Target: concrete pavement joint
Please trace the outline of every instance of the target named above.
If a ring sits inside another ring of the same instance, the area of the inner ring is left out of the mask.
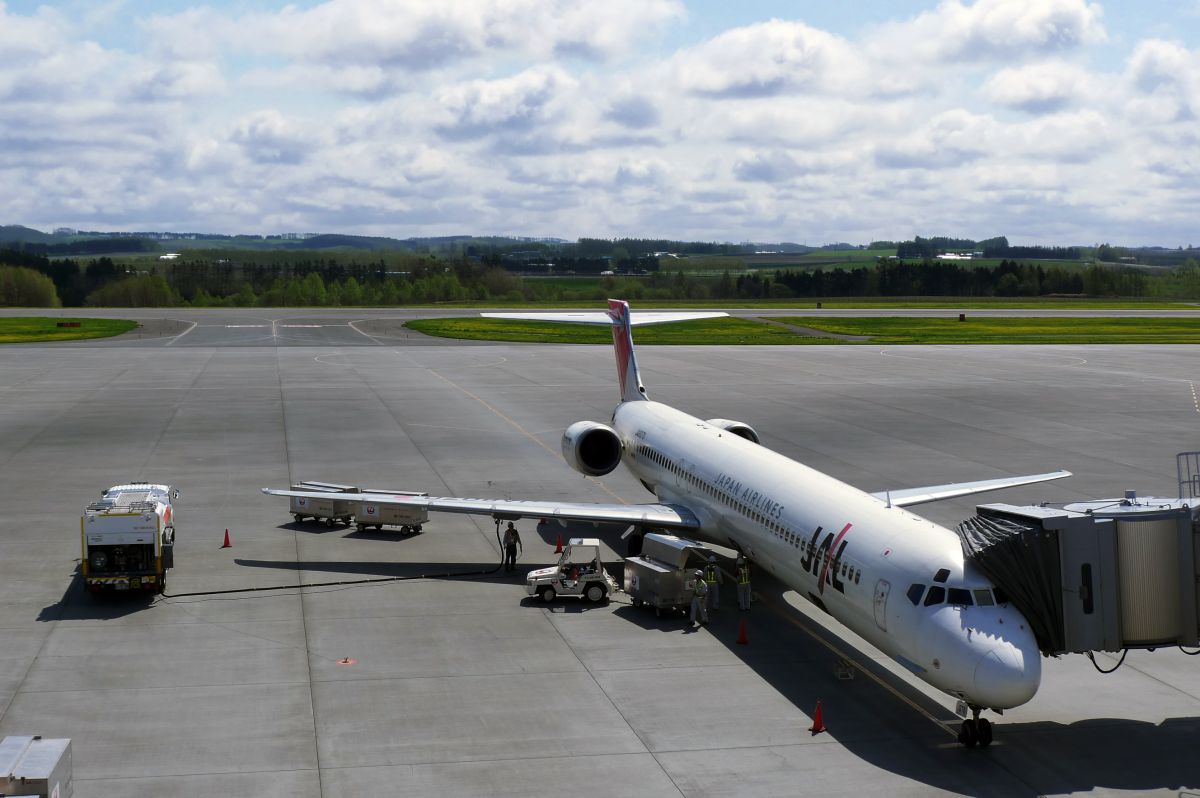
[[[651,756],[660,769],[664,777],[668,779],[678,792],[680,796],[684,796],[684,791],[674,779],[644,738],[621,709],[614,698],[607,691],[599,681],[596,675],[579,654],[576,649],[565,637],[554,621],[555,615],[543,610],[543,615],[555,633],[587,674],[593,683],[627,727],[643,747],[645,753]]]

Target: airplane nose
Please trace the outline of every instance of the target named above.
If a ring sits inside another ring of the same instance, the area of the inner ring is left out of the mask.
[[[995,709],[1005,709],[1018,706],[1030,700],[1037,691],[1040,681],[1041,660],[1037,647],[1019,647],[1009,644],[1004,644],[994,648],[980,658],[975,671],[975,691],[973,697],[982,705]]]

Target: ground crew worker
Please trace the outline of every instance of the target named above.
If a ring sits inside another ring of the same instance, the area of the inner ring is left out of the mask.
[[[751,595],[750,570],[749,565],[744,555],[739,555],[737,559],[736,572],[738,599],[740,611],[750,611]]]
[[[506,572],[511,572],[516,570],[516,562],[519,547],[523,554],[523,547],[519,533],[514,526],[514,524],[510,521],[504,533],[503,539],[504,557],[504,567]]]
[[[704,579],[707,584],[707,590],[708,608],[715,611],[719,611],[719,586],[723,581],[721,572],[717,565],[715,555],[710,554],[708,562],[704,570]]]
[[[693,589],[693,596],[690,611],[690,622],[696,625],[698,616],[700,625],[707,625],[709,620],[706,604],[706,596],[708,592],[708,585],[701,570],[696,570],[694,574],[695,579]]]

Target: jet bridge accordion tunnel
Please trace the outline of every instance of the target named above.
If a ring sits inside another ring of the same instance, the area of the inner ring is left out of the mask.
[[[1125,498],[1027,506],[991,504],[977,506],[977,515],[959,524],[958,531],[966,558],[1004,592],[1029,621],[1044,655],[1176,646],[1195,647],[1200,641],[1200,609],[1197,605],[1200,558],[1200,452],[1179,454],[1180,498],[1138,498],[1134,491],[1126,491]]]

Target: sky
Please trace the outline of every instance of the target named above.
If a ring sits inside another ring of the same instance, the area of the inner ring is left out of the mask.
[[[1200,245],[1200,0],[1096,3],[1085,0],[849,0],[837,3],[796,0],[334,0],[285,4],[240,0],[81,0],[53,4],[0,0],[0,224],[103,230],[245,233],[334,232],[392,236],[484,235],[655,238],[821,244],[940,235],[980,239],[1005,234],[1013,244]]]

